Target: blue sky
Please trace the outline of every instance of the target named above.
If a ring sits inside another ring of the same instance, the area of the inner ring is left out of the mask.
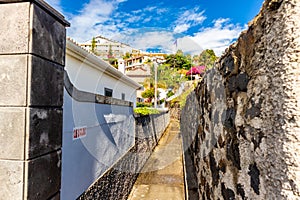
[[[144,50],[151,49],[160,49],[164,52],[170,53],[180,49],[187,53],[195,54],[200,52],[204,49],[212,49],[219,55],[238,37],[241,31],[246,29],[248,22],[252,20],[259,11],[264,0],[219,0],[215,1],[209,0],[188,0],[190,1],[178,0],[106,0],[45,0],[51,5],[62,13],[71,24],[67,31],[67,35],[79,42],[89,41],[93,36],[101,35],[105,37],[129,44],[133,47]]]

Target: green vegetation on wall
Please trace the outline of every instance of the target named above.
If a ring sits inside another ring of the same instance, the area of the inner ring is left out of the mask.
[[[139,107],[134,109],[134,113],[139,115],[146,116],[144,115],[158,114],[160,113],[157,109],[145,107]]]
[[[183,108],[185,106],[187,97],[195,88],[195,87],[194,83],[190,88],[185,91],[179,96],[175,98],[172,101],[171,99],[170,107],[176,107],[174,106],[179,105],[180,108]]]

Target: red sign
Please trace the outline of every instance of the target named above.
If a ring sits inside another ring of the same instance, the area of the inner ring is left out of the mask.
[[[73,131],[73,140],[79,139],[85,137],[87,133],[87,128],[85,127],[77,127],[79,128],[74,128]]]

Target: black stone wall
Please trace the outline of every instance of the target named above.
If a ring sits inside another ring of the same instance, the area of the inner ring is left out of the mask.
[[[300,108],[299,103],[300,81],[299,43],[300,33],[292,30],[300,30],[299,18],[300,14],[300,1],[294,0],[266,0],[258,16],[249,24],[249,28],[241,34],[236,43],[230,46],[217,62],[215,68],[208,71],[193,93],[188,97],[186,105],[181,114],[181,132],[183,136],[184,158],[185,162],[187,193],[188,199],[298,199],[300,195],[299,161],[300,155],[299,141]]]

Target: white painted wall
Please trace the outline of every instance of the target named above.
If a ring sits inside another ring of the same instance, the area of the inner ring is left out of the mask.
[[[66,70],[71,81],[77,89],[88,92],[104,95],[104,88],[108,88],[113,89],[113,97],[118,99],[122,99],[122,93],[125,93],[125,100],[130,101],[136,104],[136,91],[140,86],[140,85],[113,67],[102,60],[91,54],[72,42],[67,39],[66,64],[65,70]]]
[[[118,69],[121,73],[125,74],[125,63],[124,59],[118,59]]]
[[[135,132],[135,122],[133,114],[133,108],[128,106],[123,106],[104,104],[98,104],[91,102],[80,102],[73,99],[65,88],[64,93],[63,122],[62,167],[61,192],[60,198],[64,200],[73,200],[77,198],[102,175],[108,170],[121,158],[127,153],[134,144]],[[113,89],[113,98],[122,99],[122,93],[125,93],[125,100],[136,103],[136,89],[141,86],[117,70],[95,56],[84,50],[71,41],[67,40],[67,44],[66,65],[65,69],[74,87],[81,91],[104,95],[104,87]],[[84,138],[74,139],[74,129],[86,129]],[[129,170],[127,169],[118,169],[121,170]]]
[[[103,104],[99,104],[83,102],[79,102],[73,99],[65,90],[64,95],[63,120],[63,133],[62,156],[62,164],[61,199],[66,200],[73,200],[78,198],[91,185],[102,175],[116,163],[119,159],[123,157],[134,144],[135,132],[135,121],[133,115],[133,108],[131,107]],[[82,127],[86,127],[86,136],[78,139],[73,139],[73,130]],[[117,169],[126,171],[127,169]]]

